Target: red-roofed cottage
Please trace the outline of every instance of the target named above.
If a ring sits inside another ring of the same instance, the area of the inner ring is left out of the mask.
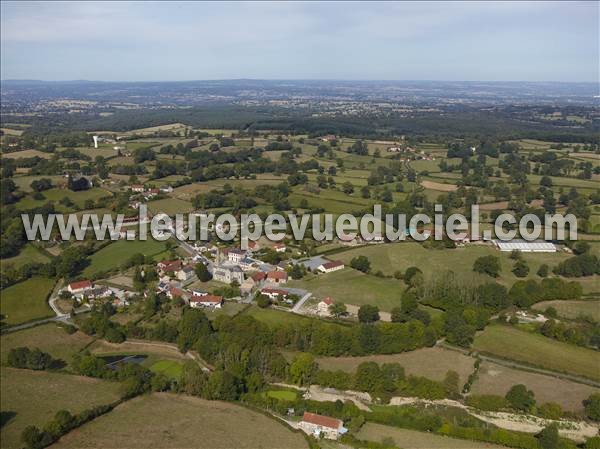
[[[322,436],[329,439],[337,439],[342,434],[346,433],[348,431],[343,426],[343,422],[338,419],[308,412],[304,412],[303,418],[298,427],[308,434],[318,438]]]

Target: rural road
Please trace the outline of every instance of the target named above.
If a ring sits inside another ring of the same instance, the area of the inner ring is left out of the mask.
[[[61,312],[56,303],[58,299],[58,293],[62,285],[61,280],[55,285],[48,301],[50,307],[56,316],[48,318],[37,320],[14,326],[9,327],[2,329],[2,333],[8,333],[25,329],[51,322],[61,322],[67,324],[74,324],[70,321],[71,315]],[[89,312],[90,309],[86,310],[81,310],[73,314],[77,314]]]
[[[295,313],[301,313],[300,311],[305,302],[312,296],[312,293],[308,292],[296,303],[292,309],[292,312]]]

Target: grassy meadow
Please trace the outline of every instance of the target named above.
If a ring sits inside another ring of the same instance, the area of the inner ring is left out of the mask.
[[[10,325],[15,325],[42,318],[50,317],[54,315],[46,300],[55,283],[53,279],[38,277],[34,277],[13,285],[2,290],[0,297],[0,313],[5,316],[5,322]]]
[[[582,401],[594,393],[600,393],[600,389],[583,384],[561,379],[554,377],[512,368],[486,361],[481,364],[477,379],[472,386],[470,394],[491,394],[504,396],[513,385],[524,384],[529,389],[533,391],[538,405],[549,402],[557,403],[565,410],[579,412],[583,409]]]
[[[64,436],[54,447],[58,449],[76,448],[119,447],[149,447],[172,448],[193,447],[199,449],[259,449],[304,449],[309,447],[301,432],[294,432],[278,421],[235,404],[215,401],[208,401],[189,396],[161,393],[137,397],[119,406],[115,410],[88,423]]]
[[[94,338],[81,332],[77,332],[73,334],[69,334],[54,323],[46,324],[4,334],[0,338],[0,351],[2,364],[6,364],[6,358],[9,351],[13,348],[25,346],[31,348],[37,348],[52,355],[55,358],[61,359],[67,363],[71,361],[74,354],[80,351],[92,342]]]
[[[395,307],[399,307],[402,292],[405,288],[403,283],[395,279],[380,278],[348,268],[331,273],[315,275],[311,274],[301,280],[288,282],[287,286],[309,290],[318,300],[329,296],[335,301],[356,305],[372,304],[378,306],[381,311],[389,311]],[[335,254],[334,258],[342,260],[342,256],[348,253]]]
[[[484,330],[476,336],[473,345],[473,349],[502,358],[509,359],[547,369],[581,376],[600,381],[600,353],[593,350],[553,340],[540,335],[521,330],[511,326],[503,325],[488,325]]]
[[[22,430],[29,425],[34,425],[42,427],[53,418],[56,412],[62,409],[68,410],[72,413],[77,413],[92,407],[112,403],[118,399],[119,383],[106,381],[90,378],[49,372],[17,369],[2,367],[0,371],[0,384],[1,392],[0,401],[2,411],[14,414],[2,428],[0,435],[1,447],[7,449],[15,449],[23,447],[20,438]]]
[[[134,240],[130,241],[124,240],[120,240],[110,244],[89,257],[91,263],[84,270],[83,275],[87,277],[93,276],[94,274],[116,268],[134,254],[139,253],[149,256],[157,255],[163,252],[166,248],[165,242],[160,242],[149,237],[146,241]]]

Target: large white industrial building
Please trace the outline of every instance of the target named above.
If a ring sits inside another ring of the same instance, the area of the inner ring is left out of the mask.
[[[510,241],[494,240],[493,243],[500,251],[509,252],[516,250],[523,252],[557,252],[557,247],[552,242],[542,241],[544,240],[528,241],[519,239],[511,240]]]

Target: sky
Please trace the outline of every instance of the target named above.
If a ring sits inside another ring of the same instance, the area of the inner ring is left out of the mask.
[[[127,2],[12,2],[3,0],[1,4],[1,35],[0,78],[6,79],[137,81],[162,81],[253,78],[259,79],[431,80],[516,81],[599,81],[599,2],[472,2]]]

